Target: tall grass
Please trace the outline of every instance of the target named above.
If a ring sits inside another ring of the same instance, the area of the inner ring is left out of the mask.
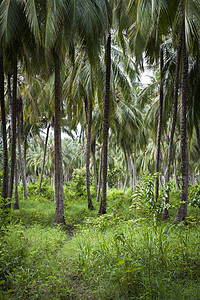
[[[188,219],[187,224],[172,225],[170,222],[162,224],[158,219],[155,223],[153,217],[146,217],[144,209],[129,209],[131,203],[130,190],[124,197],[121,191],[112,190],[108,191],[108,214],[103,216],[97,216],[97,210],[91,213],[87,209],[87,202],[84,194],[79,197],[70,197],[70,191],[68,191],[65,203],[65,214],[67,226],[53,226],[52,222],[55,211],[55,205],[52,199],[29,197],[28,201],[20,201],[20,210],[12,212],[7,223],[1,225],[0,250],[0,299],[110,299],[189,299],[199,299],[200,291],[200,245],[199,212],[198,208],[188,207],[192,214]]]

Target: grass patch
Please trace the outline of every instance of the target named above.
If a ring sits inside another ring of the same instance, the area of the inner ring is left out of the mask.
[[[96,210],[88,212],[86,199],[84,195],[65,199],[65,216],[67,225],[73,230],[73,237],[65,227],[52,225],[55,213],[55,205],[51,199],[31,198],[27,201],[20,201],[20,210],[12,211],[7,224],[1,225],[0,250],[0,299],[93,299],[167,299],[199,299],[200,291],[200,261],[199,257],[200,246],[199,210],[195,207],[188,206],[189,215],[186,225],[182,223],[178,225],[173,225],[169,222],[164,224],[159,221],[155,222],[152,216],[147,218],[144,210],[129,209],[132,203],[130,190],[125,196],[121,192],[114,189],[108,191],[108,214],[101,216],[97,216],[99,205],[93,200]]]

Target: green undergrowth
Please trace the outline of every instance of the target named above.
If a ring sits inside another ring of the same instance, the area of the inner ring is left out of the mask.
[[[20,200],[20,210],[8,212],[4,217],[1,212],[0,233],[0,299],[59,299],[109,299],[167,299],[178,299],[199,300],[200,290],[200,241],[199,210],[196,200],[190,202],[188,208],[188,221],[175,226],[172,221],[175,214],[178,196],[175,191],[171,192],[173,199],[169,208],[171,218],[166,223],[160,222],[160,205],[155,206],[151,201],[151,189],[145,202],[128,189],[124,196],[121,190],[112,189],[108,190],[107,208],[107,214],[98,217],[99,203],[96,203],[93,196],[94,211],[87,211],[87,201],[84,192],[76,196],[74,187],[65,192],[66,197],[64,201],[66,226],[52,225],[55,214],[55,205],[53,199],[43,195],[43,199],[30,196],[34,192],[29,190],[29,201]],[[194,194],[197,199],[197,189],[193,189],[190,198]],[[70,198],[70,192],[75,196]]]

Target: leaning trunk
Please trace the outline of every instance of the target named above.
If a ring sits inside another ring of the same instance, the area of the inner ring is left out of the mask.
[[[40,194],[41,192],[41,188],[42,182],[44,171],[45,164],[46,154],[48,139],[50,127],[50,123],[47,128],[46,138],[45,141],[45,145],[43,159],[42,169],[41,173],[40,182],[39,189],[38,193]]]
[[[178,96],[178,89],[179,77],[180,63],[182,44],[182,35],[185,34],[181,31],[180,39],[178,48],[177,52],[176,67],[175,73],[174,90],[174,94],[173,99],[174,97],[173,112],[173,116],[171,132],[170,131],[169,148],[168,153],[167,166],[165,176],[165,183],[166,185],[169,181],[170,177],[170,169],[172,158],[173,140],[175,131],[177,116]],[[162,220],[166,220],[168,217],[168,210],[166,206],[163,211],[162,216]],[[169,203],[169,190],[165,199],[165,206]]]
[[[60,70],[60,60],[58,55],[55,49],[54,48],[53,52],[55,68],[55,108],[54,131],[54,166],[55,188],[55,195],[56,211],[55,218],[53,222],[54,224],[65,223],[64,215],[63,196],[63,179],[62,160],[61,137],[61,93]]]
[[[95,190],[97,193],[97,176],[96,161],[96,139],[94,139],[91,145],[91,150],[93,158],[93,162],[94,176]]]
[[[92,103],[91,99],[88,98],[87,104],[88,110],[87,110],[88,112],[86,116],[87,116],[87,137],[86,154],[86,187],[87,193],[88,209],[93,210],[94,208],[93,204],[92,203],[90,189],[90,157],[91,139],[91,135],[92,117]]]
[[[158,123],[157,132],[157,139],[156,154],[156,158],[155,173],[158,173],[160,170],[160,151],[161,137],[162,121],[163,103],[163,88],[164,84],[163,71],[163,50],[161,47],[160,52],[160,69],[161,75],[160,92],[159,111]],[[159,178],[157,177],[155,184],[155,199],[154,197],[155,202],[157,202],[159,191]]]
[[[107,164],[108,144],[108,140],[109,120],[109,104],[110,100],[109,99],[110,89],[111,59],[111,33],[109,32],[108,34],[106,48],[106,90],[104,104],[103,128],[103,147],[102,152],[103,150],[102,165],[102,192],[101,203],[99,211],[99,214],[105,214],[106,212],[106,201],[107,187],[106,189],[107,181]]]
[[[17,96],[17,59],[16,56],[14,61],[13,68],[13,91],[12,95],[11,112],[10,111],[11,117],[11,124],[12,122],[11,129],[11,157],[10,176],[9,185],[8,196],[11,200],[12,196],[13,190],[14,173],[16,158],[16,116]]]
[[[3,55],[3,51],[0,45],[0,93],[1,113],[2,127],[3,147],[3,171],[2,190],[2,197],[4,201],[5,201],[8,196],[8,157],[7,142],[6,123],[5,100],[4,102],[4,72]]]
[[[187,217],[187,206],[188,184],[188,165],[187,144],[186,119],[187,100],[188,78],[188,60],[186,46],[185,38],[185,34],[182,34],[182,51],[183,55],[182,60],[182,81],[181,85],[182,89],[181,100],[181,118],[180,122],[181,144],[181,172],[182,176],[181,189],[181,197],[180,199],[181,203],[180,207],[179,207],[175,218],[174,223],[177,223],[183,220]],[[185,33],[185,18],[183,21],[183,33]]]

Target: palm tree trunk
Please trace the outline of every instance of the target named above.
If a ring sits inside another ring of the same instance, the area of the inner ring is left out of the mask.
[[[18,189],[18,178],[17,165],[17,161],[16,161],[14,174],[15,182],[15,199],[13,205],[13,209],[15,210],[19,209],[19,204]]]
[[[21,133],[22,129],[21,120],[22,106],[22,102],[21,97],[18,101],[17,109],[17,113],[18,129],[18,148],[19,162],[21,175],[23,188],[23,195],[24,199],[28,200],[27,193],[27,189],[26,174],[23,162],[21,147]]]
[[[194,118],[194,122],[196,133],[198,146],[199,154],[200,152],[200,137],[199,128],[196,116]]]
[[[126,187],[128,179],[128,166],[127,168],[126,175],[123,188],[123,196],[125,193]]]
[[[49,123],[48,127],[47,128],[47,132],[46,134],[45,145],[43,159],[42,169],[41,173],[40,182],[38,194],[42,193],[41,192],[42,178],[43,180],[44,169],[45,165],[46,153],[48,140],[49,132],[51,124]]]
[[[174,179],[175,185],[177,190],[179,190],[179,184],[176,170],[176,165],[175,160],[173,164],[174,172]]]
[[[104,103],[104,107],[103,128],[103,147],[102,152],[103,150],[102,165],[102,192],[101,203],[99,211],[99,214],[105,214],[106,212],[106,201],[107,187],[106,189],[107,181],[107,164],[108,144],[108,140],[109,120],[109,108],[110,96],[109,98],[110,90],[110,86],[111,66],[111,33],[109,32],[108,34],[106,46],[106,91]]]
[[[131,161],[130,156],[128,150],[127,152],[127,160],[128,164],[129,178],[130,182],[131,192],[133,189],[133,181],[132,172]]]
[[[177,52],[176,67],[175,74],[174,89],[174,93],[173,97],[174,101],[173,108],[173,113],[172,126],[170,134],[169,145],[167,162],[167,166],[165,174],[165,183],[166,185],[169,181],[170,177],[170,169],[172,158],[173,141],[175,130],[177,117],[178,97],[179,74],[180,66],[180,62],[182,46],[182,35],[185,34],[181,31],[179,43]],[[168,209],[166,208],[164,208],[162,215],[162,220],[167,220],[168,216]],[[165,199],[165,205],[169,203],[169,191],[167,192],[167,196]]]
[[[124,155],[126,164],[126,176],[123,189],[123,194],[125,194],[126,185],[127,185],[129,171],[128,160],[125,146],[123,137],[121,141],[121,142],[123,153],[124,151]]]
[[[98,186],[97,180],[97,176],[96,161],[96,140],[95,138],[91,144],[91,150],[93,158],[93,162],[94,176],[95,190],[97,193],[97,184]]]
[[[63,196],[63,179],[62,160],[61,137],[61,92],[60,69],[60,59],[54,47],[53,53],[55,68],[55,108],[54,131],[54,165],[55,187],[55,192],[56,212],[55,217],[53,222],[54,224],[65,223],[64,215]]]
[[[188,164],[187,143],[186,118],[187,100],[188,78],[188,60],[186,46],[185,35],[186,34],[182,34],[182,51],[183,55],[182,60],[182,81],[181,85],[182,89],[181,100],[181,118],[180,122],[181,144],[181,172],[182,176],[181,193],[181,197],[180,199],[181,203],[180,207],[179,207],[175,218],[174,223],[177,223],[183,220],[187,217],[187,206],[188,184]],[[185,33],[185,18],[183,21],[182,27],[182,31]]]
[[[16,117],[17,97],[17,57],[15,57],[13,64],[13,91],[12,95],[11,112],[10,111],[11,117],[11,124],[12,122],[11,129],[11,157],[10,176],[9,185],[8,196],[11,200],[13,192],[14,173],[16,158]]]
[[[6,123],[5,101],[4,98],[4,70],[3,55],[3,51],[0,45],[0,93],[1,113],[2,126],[3,146],[3,172],[2,191],[2,197],[4,201],[5,201],[8,196],[8,155],[7,142]]]
[[[134,154],[134,158],[133,167],[134,173],[133,171],[134,175],[133,179],[134,181],[134,190],[135,190],[137,183],[137,176],[136,165],[136,161],[137,147],[135,147]]]
[[[86,154],[86,187],[87,193],[88,209],[93,210],[94,208],[94,207],[92,203],[90,189],[90,157],[91,139],[91,135],[92,117],[92,102],[90,98],[88,98],[87,105],[87,112],[88,112],[86,116],[87,116],[87,137]]]
[[[26,177],[27,177],[26,168],[26,162],[27,148],[27,133],[24,137],[24,153],[23,157],[24,163],[24,168]]]
[[[99,202],[100,195],[101,185],[102,170],[102,159],[103,153],[101,148],[100,162],[99,165],[99,174],[98,183],[97,194],[96,201]]]
[[[163,50],[161,46],[160,53],[160,69],[161,75],[160,92],[159,111],[158,123],[157,132],[157,139],[156,154],[156,158],[155,173],[158,173],[160,170],[160,151],[161,137],[162,121],[163,103],[163,89],[164,85],[163,70],[163,63],[164,65],[163,58]],[[157,178],[155,184],[155,195],[154,199],[156,203],[158,198],[159,192],[159,178]]]

